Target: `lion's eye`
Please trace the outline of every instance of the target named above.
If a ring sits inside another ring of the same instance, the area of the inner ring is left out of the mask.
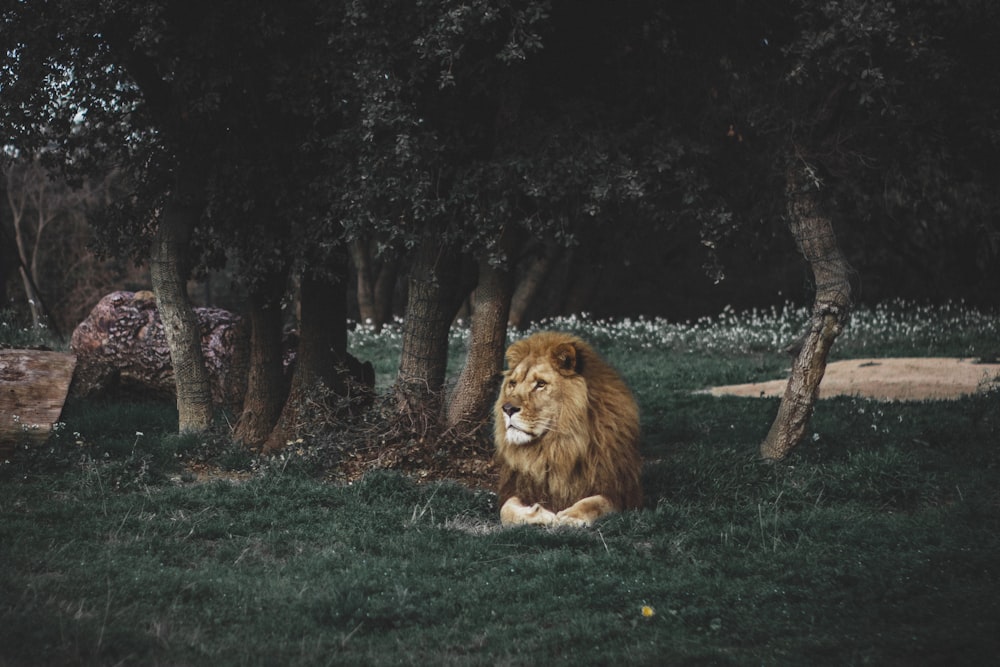
[[[541,389],[546,387],[548,383],[543,380],[537,380],[534,385],[534,389]]]
[[[517,383],[518,382],[514,380],[510,380],[508,383],[508,388],[512,390],[516,387]]]

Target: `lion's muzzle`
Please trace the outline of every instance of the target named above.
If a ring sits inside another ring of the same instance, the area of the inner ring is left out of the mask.
[[[523,418],[520,407],[516,406],[509,402],[501,406],[505,425],[505,435],[508,442],[513,445],[524,445],[529,443],[535,439],[535,435],[531,432],[530,427]]]

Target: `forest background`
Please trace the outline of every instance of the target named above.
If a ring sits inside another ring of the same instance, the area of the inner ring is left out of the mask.
[[[343,394],[349,321],[380,323],[404,315],[404,343],[395,391],[398,410],[416,423],[480,424],[485,399],[462,388],[491,388],[506,328],[548,315],[587,311],[598,316],[662,315],[678,320],[735,308],[804,301],[828,288],[801,258],[803,219],[821,219],[836,232],[844,267],[843,302],[874,303],[896,296],[993,308],[1000,285],[1000,219],[997,194],[1000,74],[995,69],[1000,8],[988,1],[718,1],[678,7],[656,2],[437,0],[422,2],[191,2],[158,0],[143,2],[4,2],[0,19],[5,47],[0,64],[0,121],[4,160],[0,289],[11,309],[66,336],[102,295],[114,287],[154,287],[162,311],[178,315],[167,331],[183,331],[191,299],[240,311],[250,324],[253,365],[237,435],[249,444],[282,443],[293,437],[294,407],[320,381]],[[473,342],[456,390],[446,395],[447,328],[462,311],[472,318]],[[211,414],[202,385],[177,375],[181,430],[205,427]],[[298,365],[290,386],[281,378],[280,332],[290,325],[299,333]]]

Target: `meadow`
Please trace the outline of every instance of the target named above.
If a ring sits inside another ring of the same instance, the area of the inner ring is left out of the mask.
[[[678,323],[656,320],[599,321],[580,316],[549,321],[534,327],[571,330],[590,340],[626,377],[641,404],[647,507],[603,520],[592,529],[499,528],[494,494],[447,480],[415,480],[395,470],[373,471],[351,484],[334,481],[337,441],[319,439],[270,458],[255,457],[227,442],[225,422],[210,437],[174,436],[175,414],[170,405],[118,400],[68,404],[57,432],[45,447],[22,448],[0,466],[0,666],[31,665],[731,665],[978,665],[994,663],[1000,653],[1000,397],[995,391],[954,401],[887,403],[847,396],[820,402],[807,440],[783,463],[763,464],[756,453],[778,407],[775,399],[717,398],[696,392],[709,386],[782,377],[790,360],[778,350],[796,336],[808,313],[789,306]],[[856,311],[833,356],[956,356],[995,360],[1000,352],[1000,315],[953,305],[930,307],[898,302]],[[399,353],[399,326],[375,333],[360,325],[349,337],[353,354],[374,362],[382,389],[391,383]],[[31,334],[0,321],[0,342],[31,344]],[[459,324],[452,333],[453,368],[460,362],[469,332]]]

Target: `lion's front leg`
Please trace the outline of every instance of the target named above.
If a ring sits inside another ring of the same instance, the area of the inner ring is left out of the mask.
[[[593,495],[580,500],[555,515],[555,522],[560,525],[568,525],[580,527],[589,527],[600,518],[608,514],[617,512],[618,508],[606,497],[602,495]]]
[[[556,514],[536,503],[529,506],[522,503],[519,497],[513,496],[505,502],[500,511],[500,517],[502,525],[551,525],[556,519]]]

